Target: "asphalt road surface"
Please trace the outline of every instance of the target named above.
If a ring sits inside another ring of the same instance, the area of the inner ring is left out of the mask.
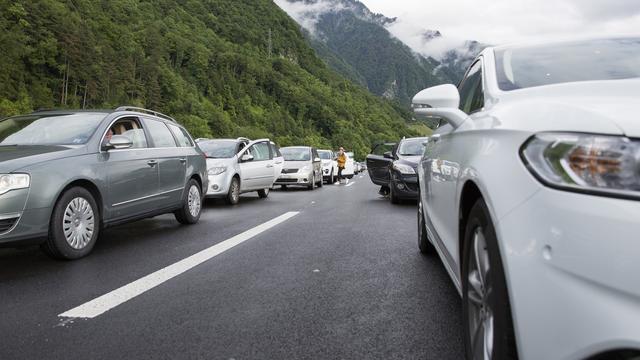
[[[239,206],[232,207],[217,201],[207,201],[198,225],[181,227],[170,214],[106,230],[89,257],[73,262],[53,261],[34,248],[0,250],[0,359],[426,359],[462,359],[460,299],[437,256],[422,256],[417,249],[415,204],[394,205],[377,195],[377,189],[366,176],[356,176],[349,185],[327,185],[313,191],[298,189],[272,191],[268,199],[259,199],[256,194],[243,195]]]

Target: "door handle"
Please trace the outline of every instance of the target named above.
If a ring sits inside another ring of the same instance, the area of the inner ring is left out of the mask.
[[[182,164],[186,164],[187,160],[186,158],[181,158],[179,159]]]
[[[158,162],[155,160],[150,160],[148,161],[147,162],[148,166],[152,167],[156,166]]]

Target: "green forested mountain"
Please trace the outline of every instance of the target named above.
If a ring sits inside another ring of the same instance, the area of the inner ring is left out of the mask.
[[[0,47],[3,51],[0,63],[0,117],[39,108],[110,108],[125,104],[149,107],[172,115],[189,128],[194,136],[228,136],[271,137],[282,145],[309,144],[320,146],[344,146],[355,150],[359,157],[367,152],[372,142],[417,134],[406,124],[411,115],[397,106],[371,95],[363,88],[329,70],[306,42],[297,25],[270,0],[20,0],[0,2]]]

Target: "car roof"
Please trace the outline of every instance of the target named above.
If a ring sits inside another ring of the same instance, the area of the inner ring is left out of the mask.
[[[117,113],[129,113],[132,115],[143,115],[155,118],[153,119],[172,123],[173,124],[181,126],[174,118],[156,111],[142,108],[126,106],[122,106],[115,109],[39,109],[27,115],[42,115],[46,116],[61,115],[67,115],[79,113],[103,113],[106,115]]]

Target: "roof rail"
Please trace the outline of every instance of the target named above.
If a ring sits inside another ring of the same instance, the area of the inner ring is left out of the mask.
[[[116,108],[115,111],[134,111],[148,114],[163,118],[177,123],[177,121],[173,118],[169,116],[162,113],[156,111],[138,107],[128,106],[123,106]]]

